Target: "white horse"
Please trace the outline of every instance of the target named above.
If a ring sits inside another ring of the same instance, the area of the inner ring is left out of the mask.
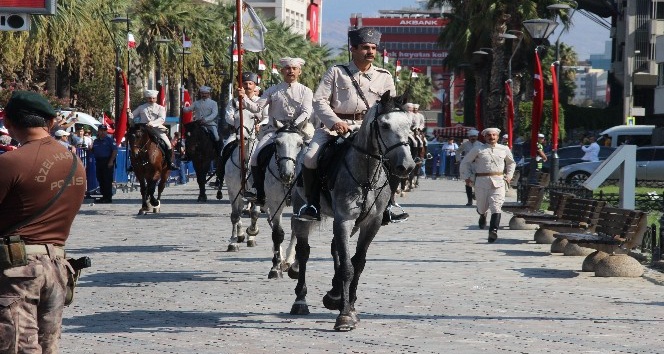
[[[242,199],[242,187],[243,183],[241,175],[240,164],[240,145],[238,144],[231,156],[225,165],[225,179],[228,190],[229,200],[231,204],[231,212],[232,232],[227,250],[229,252],[235,252],[239,251],[239,244],[244,242],[245,236],[241,220],[243,208],[246,202]],[[244,153],[245,171],[249,170],[247,165],[251,154],[255,146],[256,140],[256,136],[253,119],[244,119]],[[247,246],[252,247],[256,246],[255,237],[259,232],[257,221],[260,214],[260,208],[256,206],[251,206],[250,211],[251,224],[245,231],[249,236],[247,239]],[[251,178],[244,182],[246,188],[251,188]],[[236,138],[239,139],[239,133]]]
[[[296,160],[303,150],[304,143],[302,134],[295,126],[287,125],[275,131],[274,140],[274,151],[268,165],[265,177],[266,206],[268,217],[268,222],[272,229],[273,252],[272,267],[267,278],[272,279],[282,277],[282,271],[295,261],[295,237],[292,237],[284,257],[281,247],[285,235],[282,225],[282,214],[285,207],[290,206],[291,193],[296,179]]]
[[[415,166],[408,144],[411,119],[400,107],[406,102],[407,97],[391,98],[388,91],[366,114],[359,130],[349,141],[350,147],[346,151],[338,168],[334,187],[327,197],[324,192],[321,199],[322,215],[334,218],[333,225],[332,254],[335,272],[332,289],[324,296],[323,303],[326,308],[340,311],[334,327],[337,331],[345,331],[354,329],[359,321],[355,308],[356,292],[360,276],[365,266],[368,248],[381,227],[383,212],[388,204],[391,193],[388,181],[388,173],[401,178],[408,176]],[[292,229],[297,238],[296,256],[299,269],[298,282],[295,290],[296,298],[290,313],[294,315],[308,314],[306,276],[306,267],[310,249],[308,241],[310,231],[318,225],[318,221],[302,221],[293,217]],[[293,194],[293,205],[295,212],[305,203],[303,188],[298,187]],[[359,230],[355,254],[351,259],[350,238]]]

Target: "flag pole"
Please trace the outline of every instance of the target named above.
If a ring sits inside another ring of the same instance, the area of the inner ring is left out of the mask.
[[[243,99],[238,99],[239,121],[239,141],[241,181],[241,187],[240,192],[245,192],[245,181],[246,175],[245,164],[244,134]],[[236,0],[236,40],[238,55],[238,73],[237,78],[238,84],[238,88],[242,88],[242,32],[241,21],[243,1],[241,0]]]

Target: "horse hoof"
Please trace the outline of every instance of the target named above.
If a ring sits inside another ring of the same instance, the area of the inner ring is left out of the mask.
[[[273,269],[269,271],[268,278],[269,279],[276,279],[283,278],[282,272]]]
[[[290,264],[286,262],[282,262],[280,265],[280,270],[283,271],[287,271],[291,266]]]
[[[289,266],[288,270],[288,274],[289,278],[297,280],[299,277],[299,271],[294,269],[294,268]]]
[[[259,234],[259,230],[258,227],[252,228],[253,227],[249,227],[246,229],[246,233],[251,236],[255,236]]]
[[[290,313],[292,315],[306,315],[310,314],[308,307],[308,305],[304,302],[295,302],[292,306]]]
[[[239,236],[237,236],[237,242],[239,243],[243,243],[245,239],[245,236],[243,235]]]
[[[333,310],[339,310],[341,307],[341,297],[337,298],[336,299],[330,296],[329,291],[323,298],[323,304],[326,309]]]
[[[217,200],[221,200],[223,197],[223,193],[220,191],[218,191],[216,197]]]
[[[155,214],[160,212],[160,208],[153,208],[152,210],[153,214],[154,212]]]
[[[347,315],[339,315],[336,320],[336,322],[334,328],[337,331],[348,331],[352,330],[356,328],[356,324],[352,317]]]
[[[206,202],[207,200],[207,198],[204,194],[203,196],[199,196],[197,200],[199,202]]]
[[[352,318],[355,323],[356,324],[360,323],[360,319],[356,311],[354,310],[353,310],[349,312],[350,317]]]
[[[256,241],[254,240],[248,240],[247,243],[247,247],[255,247],[256,245]]]
[[[227,250],[227,252],[239,252],[239,246],[235,244],[229,244]]]
[[[145,210],[141,209],[140,209],[138,213],[138,215],[144,215],[146,214]]]

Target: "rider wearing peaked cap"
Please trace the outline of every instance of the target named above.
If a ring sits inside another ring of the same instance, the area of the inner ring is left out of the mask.
[[[380,42],[381,33],[373,28],[365,27],[349,31],[348,36],[351,48],[352,61],[346,64],[333,66],[326,71],[313,97],[313,106],[315,115],[321,122],[324,127],[316,129],[305,156],[302,174],[307,204],[303,206],[296,217],[303,221],[320,220],[320,182],[316,170],[318,166],[319,148],[329,141],[348,132],[352,128],[359,127],[364,116],[374,102],[378,101],[383,94],[389,91],[393,97],[396,93],[393,78],[389,71],[372,65]],[[390,211],[391,207],[396,204],[394,200],[394,193],[400,182],[399,178],[390,179],[390,186],[393,192],[388,207],[385,211],[383,223],[403,221],[409,216],[405,213],[395,214]],[[357,83],[366,101],[358,93],[353,81]]]

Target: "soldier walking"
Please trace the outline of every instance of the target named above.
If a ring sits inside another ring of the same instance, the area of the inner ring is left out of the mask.
[[[478,147],[483,144],[477,140],[479,132],[474,129],[468,130],[468,140],[462,143],[457,152],[456,157],[456,163],[459,164],[462,160],[473,148]],[[466,183],[465,190],[467,198],[467,202],[466,206],[472,206],[473,204],[472,200],[474,196],[473,191],[472,185]],[[474,175],[474,171],[471,171],[471,175]]]

